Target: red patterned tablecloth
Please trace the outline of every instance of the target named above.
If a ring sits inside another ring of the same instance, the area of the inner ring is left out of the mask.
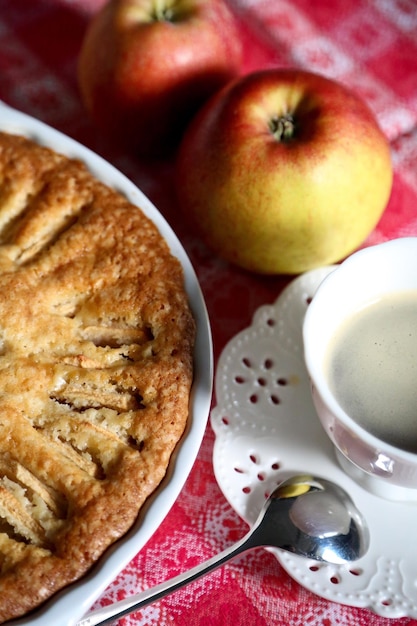
[[[378,226],[368,239],[366,245],[400,236],[417,235],[417,0],[230,0],[240,25],[245,51],[244,72],[271,66],[301,66],[336,78],[354,88],[368,100],[391,144],[395,176],[391,200]],[[274,301],[288,281],[285,277],[262,277],[249,275],[218,260],[201,243],[182,221],[175,199],[171,162],[147,163],[117,150],[97,134],[85,115],[79,96],[76,79],[77,56],[88,21],[105,0],[0,0],[0,98],[9,104],[54,126],[100,153],[131,178],[152,200],[177,232],[197,271],[211,317],[216,360],[227,341],[250,324],[257,307]],[[133,616],[119,620],[122,625],[143,624],[157,626],[202,626],[331,625],[372,626],[417,624],[417,620],[407,618],[387,620],[363,609],[357,609],[326,601],[301,587],[288,576],[271,554],[259,551],[245,556],[187,588]],[[216,483],[212,467],[213,433],[209,425],[196,463],[177,501],[165,521],[145,547],[111,585],[99,603],[107,603],[154,584],[219,552],[241,536],[247,529],[225,500]],[[415,549],[414,540],[410,538],[410,549]]]

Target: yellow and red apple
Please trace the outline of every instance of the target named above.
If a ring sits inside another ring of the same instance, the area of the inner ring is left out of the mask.
[[[371,111],[361,98],[338,82],[313,73],[294,69],[273,69],[253,73],[234,80],[208,101],[187,129],[179,151],[177,176],[179,201],[185,214],[213,250],[227,260],[251,271],[268,274],[295,274],[342,259],[360,245],[376,225],[388,202],[392,185],[392,169],[389,146]]]
[[[93,19],[87,30],[79,55],[78,76],[81,97],[93,120],[104,133],[132,147],[140,154],[156,154],[167,152],[176,145],[191,117],[212,94],[238,74],[241,62],[241,45],[234,17],[223,0],[109,0]]]

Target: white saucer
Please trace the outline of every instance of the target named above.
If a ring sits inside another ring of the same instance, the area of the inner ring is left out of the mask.
[[[417,525],[417,503],[387,501],[367,491],[344,472],[337,461],[333,446],[321,427],[311,400],[308,377],[304,364],[302,346],[302,322],[308,303],[321,281],[334,268],[326,267],[302,275],[290,284],[273,305],[261,307],[255,314],[252,325],[232,339],[221,354],[217,368],[215,386],[217,406],[211,411],[211,423],[216,435],[213,457],[215,475],[223,494],[237,513],[250,524],[255,520],[267,493],[288,474],[309,473],[331,479],[346,489],[364,515],[370,528],[371,542],[369,551],[361,560],[349,565],[329,565],[302,558],[280,550],[273,550],[280,563],[297,582],[321,597],[350,606],[369,608],[377,614],[389,618],[409,617],[417,618],[417,550],[415,542],[415,532]]]

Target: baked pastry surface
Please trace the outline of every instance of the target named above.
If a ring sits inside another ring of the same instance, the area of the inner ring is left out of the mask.
[[[163,479],[173,451],[186,427],[192,375],[192,358],[195,328],[184,288],[182,268],[151,221],[120,194],[95,179],[81,162],[65,157],[22,137],[0,132],[0,623],[31,611],[63,587],[80,578],[113,542],[125,534],[135,521],[142,506]]]

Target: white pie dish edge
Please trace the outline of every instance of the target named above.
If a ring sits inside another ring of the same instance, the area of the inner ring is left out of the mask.
[[[197,330],[194,357],[195,364],[194,379],[190,403],[190,414],[187,429],[172,459],[165,479],[154,495],[150,498],[140,515],[139,521],[125,537],[110,548],[88,575],[57,594],[38,610],[23,618],[13,621],[14,626],[73,626],[89,609],[115,577],[122,570],[147,542],[165,518],[178,496],[191,470],[201,445],[209,415],[212,393],[213,369],[213,355],[211,331],[206,305],[193,267],[182,245],[163,216],[137,186],[112,165],[83,145],[44,123],[14,109],[0,101],[0,131],[23,135],[68,157],[81,159],[96,177],[125,195],[132,203],[138,206],[153,221],[168,244],[173,255],[179,259],[184,271],[185,285],[196,322]]]

